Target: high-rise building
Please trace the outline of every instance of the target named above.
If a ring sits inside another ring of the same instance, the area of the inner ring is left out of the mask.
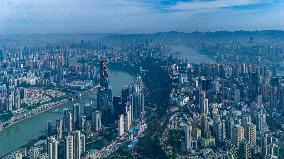
[[[74,153],[73,155],[74,149],[74,144],[73,137],[72,135],[68,135],[65,139],[65,159],[74,159]]]
[[[201,118],[201,127],[202,137],[204,138],[208,138],[209,134],[209,128],[207,116],[206,114],[203,114]]]
[[[226,134],[227,138],[232,140],[232,136],[234,123],[234,119],[232,117],[228,117],[228,119],[227,117],[225,122],[226,126]]]
[[[73,130],[73,125],[72,112],[70,111],[67,112],[67,117],[66,121],[67,123],[66,124],[67,128],[67,132],[72,132]]]
[[[258,131],[260,131],[265,132],[267,129],[266,114],[266,112],[263,108],[261,111],[256,114],[256,127]]]
[[[202,99],[201,100],[200,108],[201,110],[201,114],[208,114],[209,110],[208,109],[208,99],[204,98]]]
[[[80,131],[85,132],[85,125],[87,120],[86,116],[82,115],[81,117],[80,115],[80,119],[79,122],[80,120],[79,125],[79,130],[82,130]]]
[[[186,150],[189,151],[196,150],[197,148],[197,141],[192,138],[192,131],[193,133],[192,128],[193,130],[192,125],[186,125],[184,130],[185,134],[185,136],[186,142],[185,140],[186,146]]]
[[[214,123],[214,132],[216,141],[219,142],[224,141],[226,137],[225,121],[223,120],[219,121],[221,120],[219,118],[218,121]]]
[[[132,118],[131,117],[131,110],[129,106],[127,106],[126,114],[124,115],[125,119],[125,130],[123,131],[127,131],[131,129]]]
[[[74,158],[76,158],[80,159],[81,157],[81,152],[82,154],[81,147],[81,135],[80,131],[75,131],[73,135],[74,143],[74,153],[73,151],[74,155]]]
[[[47,123],[46,136],[49,137],[52,135],[53,131],[52,127],[52,123],[53,122],[49,121]]]
[[[115,96],[114,95],[113,100],[114,114],[115,120],[119,120],[120,113],[121,115],[124,111],[125,109],[124,107],[123,109],[122,100],[120,96]]]
[[[63,130],[66,131],[67,131],[68,119],[68,114],[69,110],[67,109],[63,109]]]
[[[83,152],[84,154],[85,150],[85,135],[83,134],[78,130],[76,131],[75,131],[73,135],[74,145],[74,158],[76,159],[80,159]]]
[[[234,125],[233,128],[232,137],[232,141],[235,146],[239,147],[240,141],[244,139],[244,128],[240,125]]]
[[[261,134],[261,154],[263,158],[267,158],[266,157],[268,154],[268,136],[269,138],[268,134]]]
[[[205,92],[200,90],[198,95],[199,97],[199,101],[200,113],[203,114],[202,112],[203,110],[202,109],[204,108],[202,108],[204,104],[204,100],[206,97],[206,96]]]
[[[123,106],[125,106],[128,101],[128,97],[130,94],[130,88],[125,86],[122,90],[121,97],[121,101]]]
[[[107,61],[105,60],[101,60],[100,67],[100,87],[97,93],[97,106],[100,111],[101,111],[102,115],[102,122],[104,125],[111,124],[113,123],[114,119],[112,113],[113,115],[112,94],[112,89],[110,85],[109,85]]]
[[[58,141],[54,138],[56,137],[49,137],[47,140],[47,152],[49,159],[58,159]]]
[[[59,142],[62,138],[63,130],[63,123],[61,118],[60,118],[56,120],[56,138]]]
[[[73,128],[74,130],[78,130],[79,129],[80,117],[80,105],[81,104],[77,103],[73,105]]]
[[[92,108],[90,103],[86,103],[84,107],[84,114],[89,121],[91,118]]]
[[[124,116],[122,113],[119,117],[118,124],[118,136],[123,136],[125,132],[124,131]]]
[[[92,120],[91,121],[92,125],[92,129],[95,131],[100,131],[102,129],[101,118],[101,112],[98,110],[96,110],[92,112]]]
[[[251,157],[251,150],[250,143],[248,141],[244,140],[242,140],[241,142],[240,140],[239,147],[239,151],[238,151],[239,153],[238,158],[243,159],[250,159]]]
[[[143,115],[144,109],[144,94],[141,92],[137,92],[139,93],[136,93],[132,95],[133,101],[133,120],[135,120],[139,118]]]
[[[251,123],[247,123],[245,124],[244,125],[244,138],[249,142],[251,146],[255,146],[256,144],[256,125]]]
[[[108,88],[109,86],[109,77],[108,72],[108,68],[107,64],[108,66],[107,60],[101,60],[100,65],[100,71],[99,69],[100,76],[100,86],[104,88]]]

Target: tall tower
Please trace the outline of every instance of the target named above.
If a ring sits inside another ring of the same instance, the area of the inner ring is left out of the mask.
[[[104,88],[108,88],[109,86],[109,78],[108,71],[107,60],[103,59],[102,61],[101,59],[100,66],[100,71],[99,69],[100,77],[100,86]]]
[[[109,84],[109,77],[108,72],[107,61],[105,60],[101,60],[100,65],[100,69],[99,74],[100,72],[100,88],[97,93],[97,106],[100,111],[101,111],[102,115],[102,123],[105,124],[112,124],[113,120],[112,112],[112,89],[110,85]]]

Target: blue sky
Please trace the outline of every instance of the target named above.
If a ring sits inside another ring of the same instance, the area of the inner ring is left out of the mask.
[[[241,30],[258,30],[271,29],[284,30],[284,2],[281,0],[0,0],[0,33],[4,34],[9,33],[82,33],[86,32],[103,33],[149,33],[167,31],[181,31],[185,32],[200,31]]]

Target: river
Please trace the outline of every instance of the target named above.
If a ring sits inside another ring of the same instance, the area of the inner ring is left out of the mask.
[[[25,120],[10,127],[0,132],[0,157],[15,149],[30,142],[30,141],[39,137],[45,134],[46,129],[47,125],[47,121],[53,121],[53,125],[55,125],[55,120],[63,115],[63,109],[67,108],[72,109],[74,103],[70,102],[62,105],[58,107],[45,112],[38,115]],[[113,91],[113,95],[120,95],[123,86],[129,84],[133,81],[133,77],[129,74],[125,72],[114,70],[116,71],[110,71],[110,83],[112,87]],[[94,105],[96,102],[96,92],[92,92],[78,101],[75,101],[80,103],[82,109],[84,104],[93,101]]]
[[[193,63],[197,64],[204,63],[216,63],[213,59],[205,55],[198,53],[195,49],[188,47],[184,45],[172,45],[170,46],[173,50],[172,49],[173,55],[172,53],[173,57],[178,58],[180,58],[187,59],[189,63]]]

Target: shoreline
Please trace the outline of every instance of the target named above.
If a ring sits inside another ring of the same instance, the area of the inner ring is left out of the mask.
[[[5,126],[4,125],[2,129],[0,129],[0,133],[6,129],[20,122],[30,118],[38,115],[47,111],[55,108],[60,106],[61,105],[68,103],[66,102],[70,102],[72,101],[68,99],[68,97],[65,98],[58,101],[53,102],[46,104],[44,104],[38,107],[31,110],[28,111],[30,112],[26,112],[28,116],[23,117],[23,119],[18,120],[15,122],[8,124],[10,125]],[[97,85],[87,90],[83,91],[78,94],[80,94],[84,95],[92,91],[93,91],[99,87],[99,85]],[[52,106],[47,106],[50,105]],[[41,110],[36,110],[39,109]],[[37,112],[32,112],[35,111]]]
[[[52,106],[46,106],[47,108],[44,108],[45,107],[44,105],[43,105],[39,107],[44,107],[42,108],[44,109],[40,111],[35,113],[29,113],[31,112],[27,113],[30,114],[26,117],[24,117],[24,118],[17,121],[9,124],[9,125],[2,128],[0,132],[0,134],[2,130],[3,131],[8,128],[18,123],[20,123],[20,122],[30,118],[38,115],[54,108],[59,107],[59,106],[64,104],[68,102],[70,102],[70,101],[67,97],[59,101],[55,102],[52,103],[55,103],[54,105],[51,103],[48,104],[52,104]],[[37,109],[39,108],[34,108]]]

